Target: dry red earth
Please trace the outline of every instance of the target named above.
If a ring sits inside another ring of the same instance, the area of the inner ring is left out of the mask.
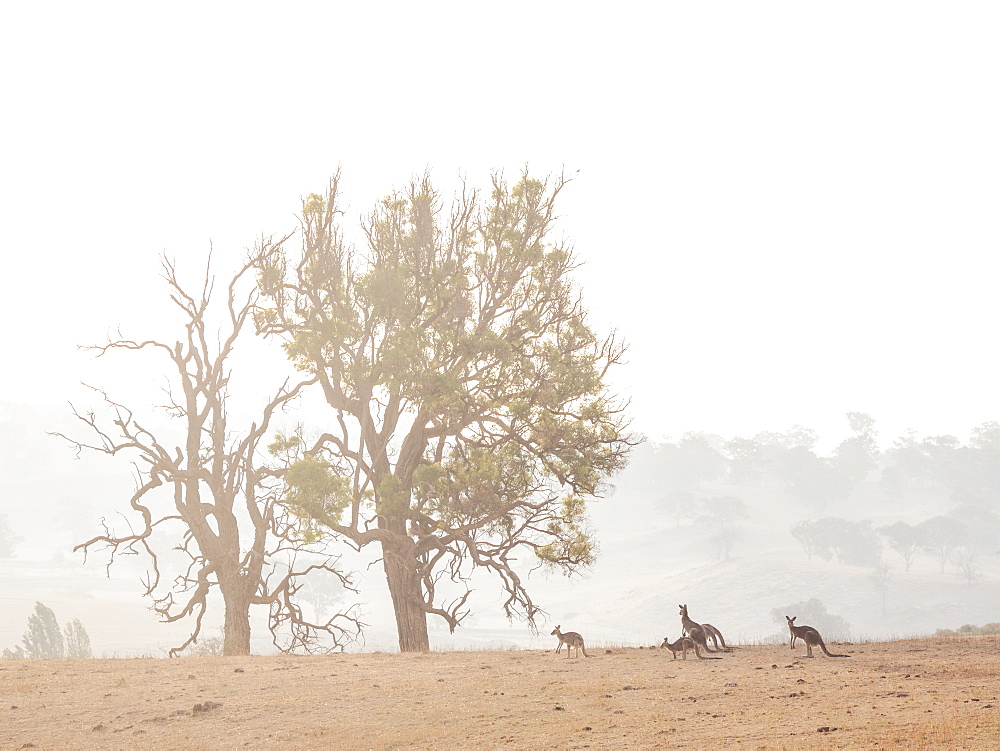
[[[302,657],[0,661],[0,742],[3,748],[414,748],[892,748],[1000,748],[1000,638],[974,637],[831,646],[831,651],[851,653],[851,659],[807,658],[802,644],[743,646],[715,661],[674,660],[666,649],[588,648],[591,658],[568,659],[551,651],[460,652],[421,654],[361,654]]]

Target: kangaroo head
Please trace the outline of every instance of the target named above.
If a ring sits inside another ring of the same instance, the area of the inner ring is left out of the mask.
[[[791,618],[786,615],[786,619],[789,625],[793,625],[797,617],[791,617]]]
[[[560,631],[560,627],[558,624],[551,633],[551,635],[557,635]]]
[[[684,605],[679,605],[680,610],[680,614],[686,616],[687,614],[687,608],[686,604],[682,604]]]

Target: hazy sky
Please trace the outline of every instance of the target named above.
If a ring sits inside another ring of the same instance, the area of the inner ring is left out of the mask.
[[[580,172],[565,194],[561,227],[586,264],[579,276],[597,328],[619,328],[632,346],[615,384],[632,400],[635,428],[657,437],[697,430],[746,435],[803,423],[836,440],[847,433],[845,411],[870,411],[889,440],[908,427],[967,438],[970,427],[999,417],[996,297],[1000,191],[1000,7],[991,2],[514,3],[6,3],[0,6],[0,182],[5,368],[0,369],[0,399],[38,403],[77,398],[81,378],[115,387],[124,374],[95,368],[74,346],[99,341],[118,324],[130,338],[165,330],[157,256],[164,251],[195,277],[212,242],[222,272],[259,236],[292,228],[299,197],[321,189],[339,164],[353,215],[427,166],[443,186],[462,173],[484,185],[491,169]]]

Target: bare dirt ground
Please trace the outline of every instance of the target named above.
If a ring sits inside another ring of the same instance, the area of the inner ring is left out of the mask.
[[[832,645],[830,651],[851,653],[851,659],[806,658],[804,645],[741,646],[718,660],[672,659],[670,651],[650,648],[588,648],[591,658],[569,659],[552,651],[461,652],[420,654],[357,654],[305,657],[130,659],[0,662],[0,742],[3,748],[341,748],[345,749],[436,748],[529,749],[652,748],[1000,748],[1000,640],[996,636]]]

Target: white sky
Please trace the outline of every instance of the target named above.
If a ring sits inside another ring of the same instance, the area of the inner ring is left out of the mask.
[[[539,3],[5,3],[0,6],[0,191],[5,367],[0,370],[0,400],[61,403],[84,378],[114,389],[129,373],[95,368],[74,346],[101,341],[115,327],[136,338],[157,330],[164,305],[157,256],[164,251],[196,275],[211,241],[222,270],[259,236],[292,228],[299,196],[321,190],[339,163],[354,214],[428,166],[443,185],[461,173],[484,185],[491,169],[581,172],[562,202],[562,229],[587,265],[579,276],[597,328],[618,327],[632,346],[615,385],[632,400],[635,428],[656,438],[696,430],[740,436],[806,424],[833,444],[847,434],[846,411],[869,411],[879,422],[885,444],[911,426],[923,433],[967,436],[972,426],[999,418],[996,290],[1000,194],[1000,7],[991,2],[797,2]]]

